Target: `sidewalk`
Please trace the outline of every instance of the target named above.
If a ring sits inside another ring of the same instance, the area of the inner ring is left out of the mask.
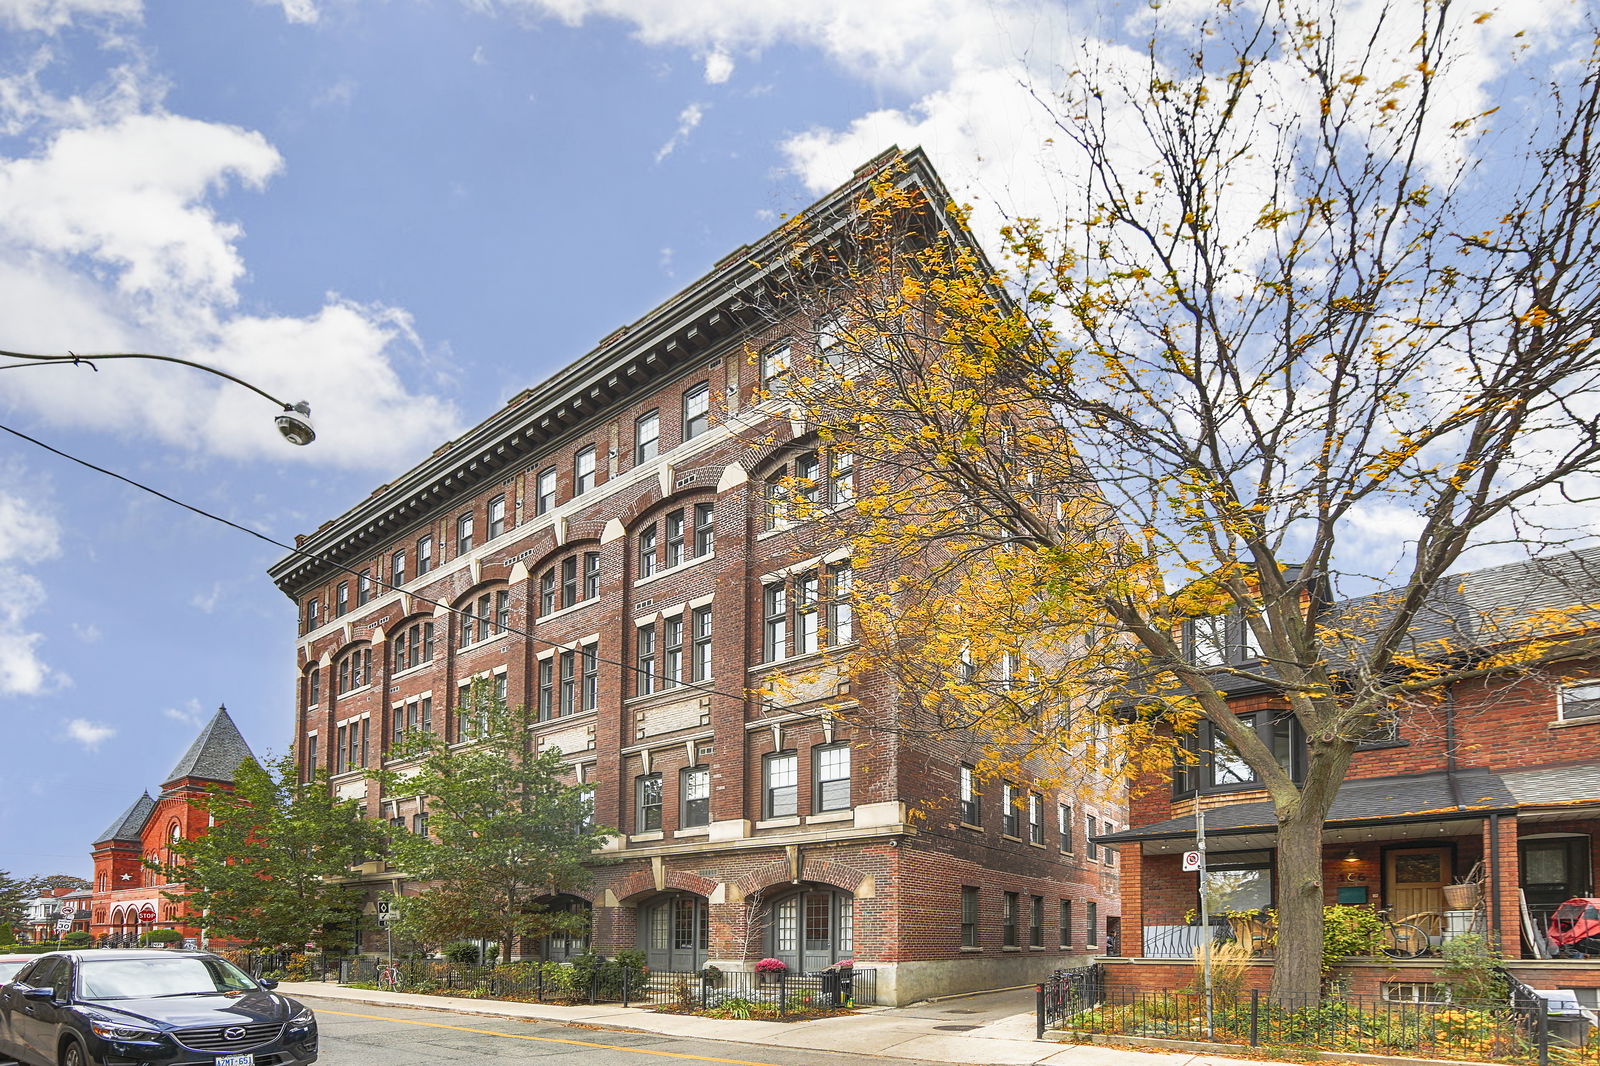
[[[1041,1043],[1033,1039],[1034,1021],[1030,1001],[1025,1012],[1008,1014],[993,1009],[990,996],[905,1008],[864,1008],[858,1014],[793,1023],[713,1019],[601,1004],[569,1006],[484,1000],[358,989],[314,982],[285,982],[277,986],[284,994],[345,1004],[417,1008],[474,1015],[562,1023],[797,1049],[849,1052],[893,1058],[983,1066],[1222,1066],[1239,1063],[1261,1066],[1260,1061],[1183,1053],[1140,1052],[1096,1046]],[[992,1018],[967,1030],[962,1016]],[[940,1009],[970,1003],[971,1009]],[[1015,1000],[1031,1000],[1031,995],[1012,995]]]

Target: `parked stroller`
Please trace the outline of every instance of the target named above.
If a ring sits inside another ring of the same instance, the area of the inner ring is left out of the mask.
[[[1552,914],[1548,922],[1548,938],[1563,954],[1600,955],[1600,898],[1574,898],[1561,903]]]

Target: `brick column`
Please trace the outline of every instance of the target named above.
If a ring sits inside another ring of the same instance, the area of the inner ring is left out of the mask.
[[[1498,939],[1498,946],[1506,958],[1521,958],[1523,954],[1519,889],[1520,875],[1518,848],[1518,824],[1514,815],[1501,815],[1498,820],[1498,840],[1495,839],[1493,818],[1485,818],[1482,830],[1486,862],[1485,909],[1491,939]],[[1495,905],[1498,900],[1500,915],[1499,924],[1495,924]],[[1498,857],[1494,858],[1498,846]]]
[[[1120,879],[1121,915],[1120,930],[1120,954],[1125,957],[1142,957],[1144,913],[1143,898],[1143,858],[1141,845],[1133,844],[1120,849],[1121,874]]]

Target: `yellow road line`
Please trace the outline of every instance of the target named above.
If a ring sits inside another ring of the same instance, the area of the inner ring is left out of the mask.
[[[678,1053],[571,1039],[543,1037],[523,1034],[516,1034],[447,1024],[323,1009],[317,1009],[317,1015],[333,1015],[406,1024],[521,1040],[571,1045],[597,1049],[627,1052],[703,1062],[727,1064],[731,1066],[774,1066],[774,1064],[682,1053]]]

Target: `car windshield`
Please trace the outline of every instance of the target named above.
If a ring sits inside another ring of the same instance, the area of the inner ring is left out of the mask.
[[[257,986],[247,975],[230,963],[219,957],[186,957],[84,960],[80,966],[80,981],[83,998],[90,1000],[103,1000],[201,994],[235,993],[255,990]]]
[[[0,961],[0,983],[8,982],[14,978],[14,977],[29,960],[22,960],[20,961]]]

